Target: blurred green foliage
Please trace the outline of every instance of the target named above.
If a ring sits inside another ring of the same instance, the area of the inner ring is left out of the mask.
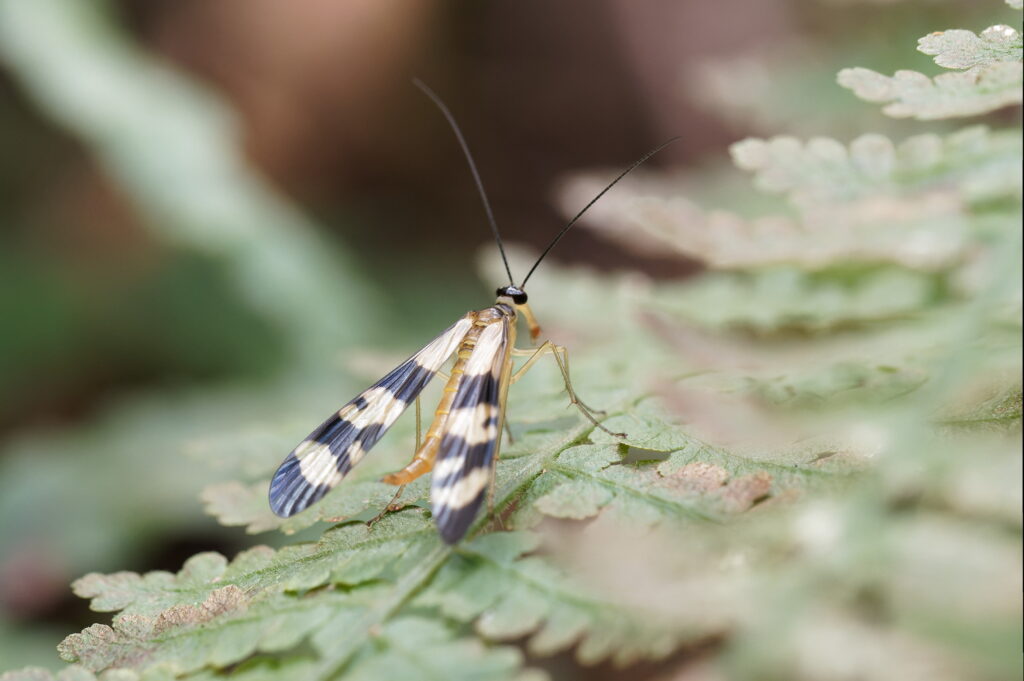
[[[710,269],[692,281],[656,283],[635,275],[598,275],[546,265],[531,282],[531,302],[553,337],[577,349],[572,368],[579,392],[608,410],[607,426],[629,433],[622,444],[568,412],[556,370],[537,368],[511,391],[509,413],[516,441],[505,449],[495,482],[501,528],[482,516],[458,548],[441,544],[426,511],[426,481],[409,486],[405,508],[365,528],[393,491],[375,480],[407,459],[412,426],[407,420],[326,500],[288,521],[266,508],[266,480],[283,455],[317,420],[390,363],[382,354],[341,354],[376,339],[372,284],[239,160],[232,119],[213,98],[128,44],[99,5],[52,0],[0,0],[0,53],[37,106],[81,140],[133,203],[154,235],[183,253],[129,309],[137,323],[108,336],[116,352],[136,343],[199,374],[249,373],[239,384],[170,388],[113,405],[80,428],[14,440],[0,459],[0,541],[5,555],[33,550],[45,536],[58,578],[93,570],[114,571],[161,538],[209,527],[194,496],[224,525],[282,532],[230,559],[212,552],[197,553],[176,573],[93,572],[73,582],[76,594],[115,618],[63,639],[61,680],[411,678],[540,679],[545,657],[569,649],[581,665],[663,660],[664,670],[716,679],[1005,679],[1021,675],[1021,142],[1019,104],[1020,14],[991,2],[991,14],[1018,27],[925,37],[919,47],[950,73],[889,77],[862,68],[841,73],[839,82],[870,101],[903,101],[887,114],[927,119],[991,114],[981,126],[928,128],[898,142],[862,127],[848,145],[831,138],[746,140],[732,147],[733,159],[770,201],[722,170],[682,177],[638,176],[592,213],[588,226],[634,250],[702,260]],[[6,342],[60,356],[61,330],[76,330],[74,293],[36,269],[3,273],[37,292],[47,317],[31,320]],[[9,667],[28,662],[52,631],[24,631],[0,617],[0,659]],[[568,181],[561,197],[569,214],[605,177],[592,173]],[[817,86],[768,103],[767,111],[814,111]],[[181,323],[181,333],[151,338],[155,300]],[[710,105],[742,119],[751,102],[709,90]],[[223,333],[239,328],[257,341],[240,354]],[[3,679],[54,679],[49,671],[24,670]],[[500,281],[500,265],[489,253],[480,268]],[[805,78],[779,58],[784,82]],[[530,256],[513,249],[513,271],[522,271]],[[196,349],[190,328],[214,329]],[[278,369],[258,382],[251,375],[269,362]],[[17,319],[25,298],[7,293]],[[819,96],[830,100],[846,92],[836,84]],[[712,185],[706,205],[691,190]]]

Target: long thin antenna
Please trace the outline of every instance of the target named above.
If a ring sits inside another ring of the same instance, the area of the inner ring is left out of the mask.
[[[412,82],[431,99],[444,115],[453,130],[464,153],[476,184],[482,201],[509,279],[510,284],[514,286],[514,281],[495,219],[481,179],[470,151],[461,131],[453,116],[439,96],[420,79],[413,77]]]
[[[628,174],[667,146],[680,139],[679,135],[664,142],[640,158],[622,172],[573,217],[562,229],[544,250],[529,271],[519,288],[524,288],[527,281],[540,263],[565,234],[582,216],[585,212],[616,184]]]

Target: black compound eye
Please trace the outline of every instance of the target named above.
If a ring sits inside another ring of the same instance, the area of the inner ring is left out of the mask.
[[[516,305],[522,305],[526,303],[528,299],[527,293],[515,286],[505,286],[497,288],[496,293],[499,296],[503,296],[510,297]]]

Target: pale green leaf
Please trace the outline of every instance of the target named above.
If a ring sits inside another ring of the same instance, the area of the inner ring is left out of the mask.
[[[416,599],[419,604],[437,606],[446,614],[461,619],[477,619],[477,629],[486,636],[500,638],[531,637],[528,646],[536,652],[550,654],[578,642],[578,655],[584,662],[596,662],[610,656],[622,663],[645,657],[662,657],[672,650],[683,633],[653,615],[580,588],[571,577],[536,558],[519,558],[519,553],[534,546],[534,540],[527,535],[491,534],[467,545],[438,572],[435,586]]]
[[[752,173],[759,188],[784,195],[797,209],[797,215],[776,214],[746,219],[730,211],[702,209],[695,201],[679,196],[664,196],[664,182],[651,187],[636,181],[618,190],[624,199],[595,207],[583,223],[633,251],[645,254],[672,254],[699,259],[715,268],[734,269],[793,264],[803,268],[820,269],[849,262],[891,263],[924,270],[948,269],[972,251],[980,221],[971,214],[971,204],[1020,196],[1021,136],[1013,131],[994,133],[986,128],[971,127],[945,137],[929,134],[912,136],[897,144],[880,135],[863,135],[847,146],[826,137],[802,141],[789,137],[743,140],[730,147],[736,165]],[[564,186],[563,202],[567,207],[598,191],[605,178],[582,176]]]
[[[403,617],[388,623],[375,638],[375,651],[363,658],[356,658],[345,673],[344,678],[354,681],[377,681],[381,679],[422,679],[426,681],[471,681],[510,680],[520,678],[522,657],[518,650],[510,647],[489,646],[474,638],[455,638],[450,630],[434,620],[418,617]],[[534,676],[539,681],[543,676]]]
[[[194,674],[179,678],[186,678],[196,681],[216,681],[229,678],[235,681],[278,681],[282,679],[309,679],[315,668],[314,661],[308,657],[296,656],[281,657],[271,656],[255,656],[233,668],[229,675],[221,670],[201,670]]]
[[[44,668],[32,667],[16,671],[11,671],[0,674],[0,681],[97,681],[97,677],[89,671],[77,666],[72,666],[55,673]],[[129,677],[125,677],[122,681],[137,681],[137,674]]]
[[[90,575],[75,583],[76,594],[91,598],[94,609],[120,609],[112,627],[100,624],[68,638],[61,646],[62,656],[96,670],[113,667],[168,668],[180,673],[232,664],[254,653],[285,650],[311,635],[314,647],[327,653],[324,669],[362,657],[373,622],[385,626],[391,610],[379,611],[370,604],[394,597],[396,605],[416,591],[416,604],[438,606],[447,616],[476,621],[477,630],[489,638],[515,638],[537,631],[539,648],[549,651],[579,642],[578,657],[592,663],[610,656],[621,662],[668,654],[683,635],[668,622],[652,623],[650,613],[587,594],[534,558],[520,559],[533,541],[519,535],[493,534],[452,552],[441,546],[430,520],[417,510],[388,515],[376,525],[348,524],[327,532],[317,544],[302,544],[276,551],[266,548],[251,549],[229,563],[215,553],[196,556],[177,573]],[[533,450],[518,443],[497,471],[498,507],[519,496],[524,485],[550,489],[550,504],[537,504],[537,510],[581,517],[599,509],[600,498],[589,511],[573,510],[566,497],[578,483],[602,490],[615,516],[686,522],[712,515],[742,512],[773,490],[768,474],[739,475],[715,491],[686,485],[658,473],[652,464],[621,464],[618,445],[586,444],[572,447],[589,428],[551,439],[540,437],[551,449]],[[608,422],[632,430],[626,441],[649,450],[688,448],[695,459],[702,457],[700,444],[678,433],[654,405],[645,403]],[[559,634],[551,628],[572,621],[572,637]],[[344,593],[321,589],[324,585],[346,585]],[[349,642],[342,650],[331,645],[340,638]]]
[[[865,274],[857,280],[847,281],[812,275],[796,269],[781,268],[761,271],[708,275],[690,284],[661,292],[652,303],[652,308],[708,329],[750,331],[760,333],[803,331],[819,331],[857,324],[897,319],[913,314],[934,296],[934,282],[929,276],[902,270],[880,270]]]
[[[360,480],[353,478],[340,487],[338,492],[331,495],[322,503],[291,518],[283,519],[270,512],[267,497],[269,479],[246,485],[235,481],[208,486],[201,492],[206,511],[217,518],[222,524],[230,526],[243,525],[251,534],[278,528],[288,534],[307,528],[320,521],[339,522],[372,511],[382,508],[391,501],[396,491],[395,487],[378,482]],[[421,478],[407,486],[401,498],[402,503],[411,505],[426,498],[429,480]]]
[[[899,70],[892,77],[864,68],[851,68],[840,70],[837,80],[840,85],[854,91],[857,96],[868,101],[886,104],[882,112],[897,118],[912,117],[921,120],[930,120],[980,115],[1022,102],[1024,67],[1020,62],[1006,62],[1000,61],[974,67],[964,72],[948,73],[931,78],[917,71]]]
[[[1014,28],[1004,25],[995,25],[984,30],[979,36],[970,31],[958,29],[937,32],[921,38],[918,42],[919,51],[933,56],[937,65],[953,69],[967,69],[997,61],[1021,61],[1024,51],[1020,33]]]
[[[1012,171],[1013,161],[1021,155],[1021,135],[1007,131],[994,132],[976,125],[945,137],[929,134],[912,136],[898,144],[880,135],[864,135],[851,142],[848,148],[833,139],[818,138],[803,142],[785,135],[768,140],[748,139],[733,145],[730,150],[734,161],[740,167],[755,174],[756,185],[765,191],[784,193],[798,206],[806,208],[838,202],[847,203],[865,198],[898,194],[921,195],[934,188],[961,187],[973,178],[985,178]],[[1007,192],[1011,192],[1015,185],[1007,185]],[[884,212],[875,219],[885,219]]]
[[[325,534],[319,543],[298,545],[276,552],[264,547],[245,552],[229,563],[215,554],[204,554],[191,559],[177,576],[158,572],[139,577],[122,573],[109,576],[90,575],[75,584],[77,592],[92,599],[94,609],[121,609],[112,626],[96,625],[63,641],[61,655],[98,671],[115,665],[143,670],[160,666],[184,673],[209,665],[219,667],[237,662],[257,651],[272,652],[293,647],[312,632],[323,632],[322,626],[329,617],[333,627],[343,627],[365,615],[368,600],[381,590],[372,580],[397,575],[440,544],[430,523],[414,512],[390,516],[375,527],[372,536],[364,524],[350,525]],[[300,594],[327,584],[367,585],[345,594],[323,590],[310,598]]]

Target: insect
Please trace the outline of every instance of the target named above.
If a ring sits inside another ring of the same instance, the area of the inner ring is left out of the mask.
[[[418,79],[413,82],[435,103],[450,124],[467,159],[510,282],[496,290],[497,298],[492,306],[465,314],[427,345],[329,417],[287,456],[272,478],[269,491],[270,508],[279,516],[290,517],[318,501],[357,465],[411,403],[418,402],[420,392],[453,354],[455,358],[433,419],[411,462],[403,470],[384,476],[383,481],[400,488],[380,517],[397,501],[405,485],[433,469],[430,495],[433,516],[442,539],[452,545],[460,540],[473,522],[493,479],[504,422],[507,391],[542,356],[549,353],[559,366],[570,402],[597,427],[609,433],[590,408],[577,397],[570,381],[567,348],[546,341],[532,350],[515,349],[517,320],[522,314],[535,345],[541,330],[530,308],[524,286],[539,264],[584,212],[624,176],[677,138],[669,140],[637,160],[589,202],[556,236],[538,258],[520,285],[515,284],[483,185],[461,131],[448,109],[436,94]],[[513,373],[513,356],[528,356],[526,362]]]

